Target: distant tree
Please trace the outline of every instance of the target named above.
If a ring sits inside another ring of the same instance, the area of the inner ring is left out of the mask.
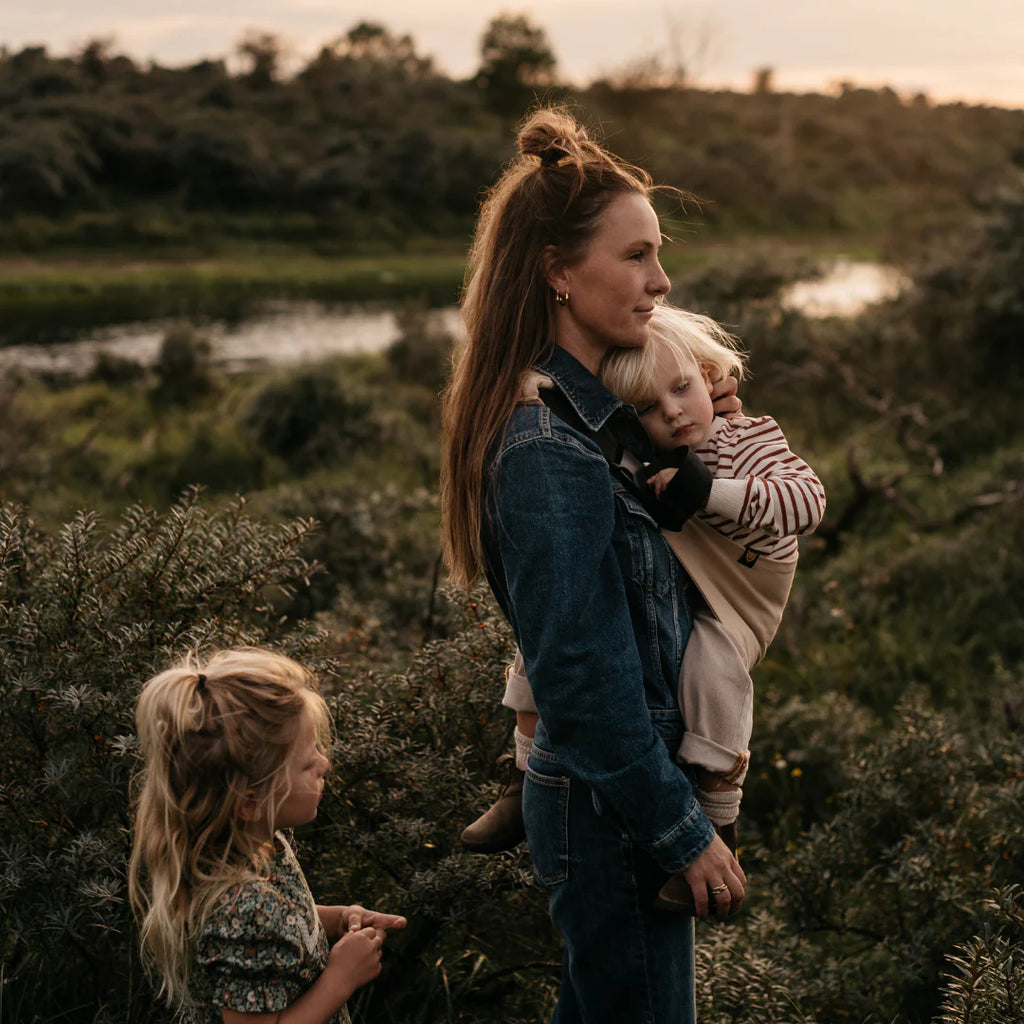
[[[556,59],[545,31],[532,23],[526,15],[501,14],[490,21],[482,37],[480,47],[481,64],[474,80],[485,92],[489,106],[496,112],[503,114],[518,114],[529,102],[535,90],[552,85],[555,79]]]
[[[92,189],[91,175],[97,165],[96,153],[75,127],[62,120],[25,119],[6,121],[0,118],[0,213],[7,215],[26,209],[45,209],[51,212],[65,208],[73,201],[89,194]]]
[[[265,200],[274,193],[273,184],[276,171],[275,159],[280,155],[273,146],[273,137],[261,123],[241,112],[190,108],[179,124],[175,124],[166,145],[167,160],[174,170],[187,203],[194,207],[223,206],[234,209],[254,200]]]
[[[78,63],[82,73],[89,80],[97,84],[101,84],[107,80],[108,65],[112,58],[113,38],[109,37],[91,39],[81,50],[78,55]]]
[[[691,86],[699,71],[707,64],[716,36],[716,29],[706,16],[696,20],[689,15],[667,9],[663,13],[662,43],[659,47],[629,59],[600,79],[618,89],[684,88]]]
[[[379,23],[363,21],[351,28],[336,47],[336,53],[349,59],[378,65],[411,77],[418,77],[433,70],[431,58],[417,55],[413,38],[409,34],[396,35]]]
[[[237,46],[237,54],[248,62],[247,79],[256,88],[267,88],[275,83],[279,73],[283,47],[281,39],[278,35],[268,32],[250,29],[243,37]]]
[[[774,86],[775,68],[768,66],[755,69],[753,79],[753,92],[760,95],[767,94],[774,92]]]

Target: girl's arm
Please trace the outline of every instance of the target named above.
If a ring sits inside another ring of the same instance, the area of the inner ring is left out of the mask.
[[[222,1024],[326,1024],[352,996],[356,990],[374,979],[380,973],[383,933],[371,926],[346,933],[331,949],[326,968],[309,989],[282,1011],[263,1013],[246,1013],[222,1008]]]

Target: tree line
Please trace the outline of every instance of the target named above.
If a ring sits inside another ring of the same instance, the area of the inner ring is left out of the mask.
[[[870,232],[943,227],[1018,171],[1024,160],[1024,111],[903,99],[892,90],[845,86],[839,95],[776,93],[763,73],[753,94],[697,89],[653,65],[576,88],[561,83],[557,60],[544,31],[521,14],[493,18],[481,40],[479,69],[465,80],[448,77],[417,49],[413,38],[364,21],[325,45],[299,69],[284,73],[281,40],[269,33],[251,32],[238,43],[236,62],[206,60],[187,66],[142,65],[97,39],[70,56],[53,56],[43,46],[0,51],[0,243],[9,249],[39,247],[56,236],[43,225],[61,224],[64,237],[83,244],[175,241],[212,221],[218,231],[292,239],[375,240],[388,245],[421,234],[464,237],[483,190],[512,152],[514,122],[538,99],[574,103],[584,120],[608,128],[617,151],[651,169],[656,179],[695,196],[679,219],[682,232],[694,218],[723,230]]]

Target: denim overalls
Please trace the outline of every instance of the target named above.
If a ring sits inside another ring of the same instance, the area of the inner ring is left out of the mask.
[[[551,916],[566,942],[561,992],[554,1019],[557,1024],[690,1024],[694,1020],[693,921],[652,908],[665,873],[690,864],[713,840],[713,828],[696,802],[690,782],[671,757],[683,733],[676,697],[678,673],[691,624],[686,575],[648,513],[614,478],[596,443],[539,405],[520,405],[515,409],[488,469],[483,537],[488,580],[515,634],[541,717],[524,791],[524,815],[536,876],[551,892]],[[630,445],[649,443],[634,415],[573,357],[557,347],[542,369],[566,394],[584,421],[596,429],[610,419],[630,435]]]

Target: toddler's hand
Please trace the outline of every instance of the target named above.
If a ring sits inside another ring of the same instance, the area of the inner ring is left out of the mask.
[[[661,470],[647,480],[648,485],[652,487],[656,497],[660,498],[664,492],[669,483],[674,477],[678,471],[676,468],[667,468]]]
[[[339,941],[335,943],[331,949],[325,973],[331,974],[339,984],[343,984],[348,990],[347,1000],[355,990],[376,978],[381,970],[383,934],[370,925],[357,931],[346,932]]]

